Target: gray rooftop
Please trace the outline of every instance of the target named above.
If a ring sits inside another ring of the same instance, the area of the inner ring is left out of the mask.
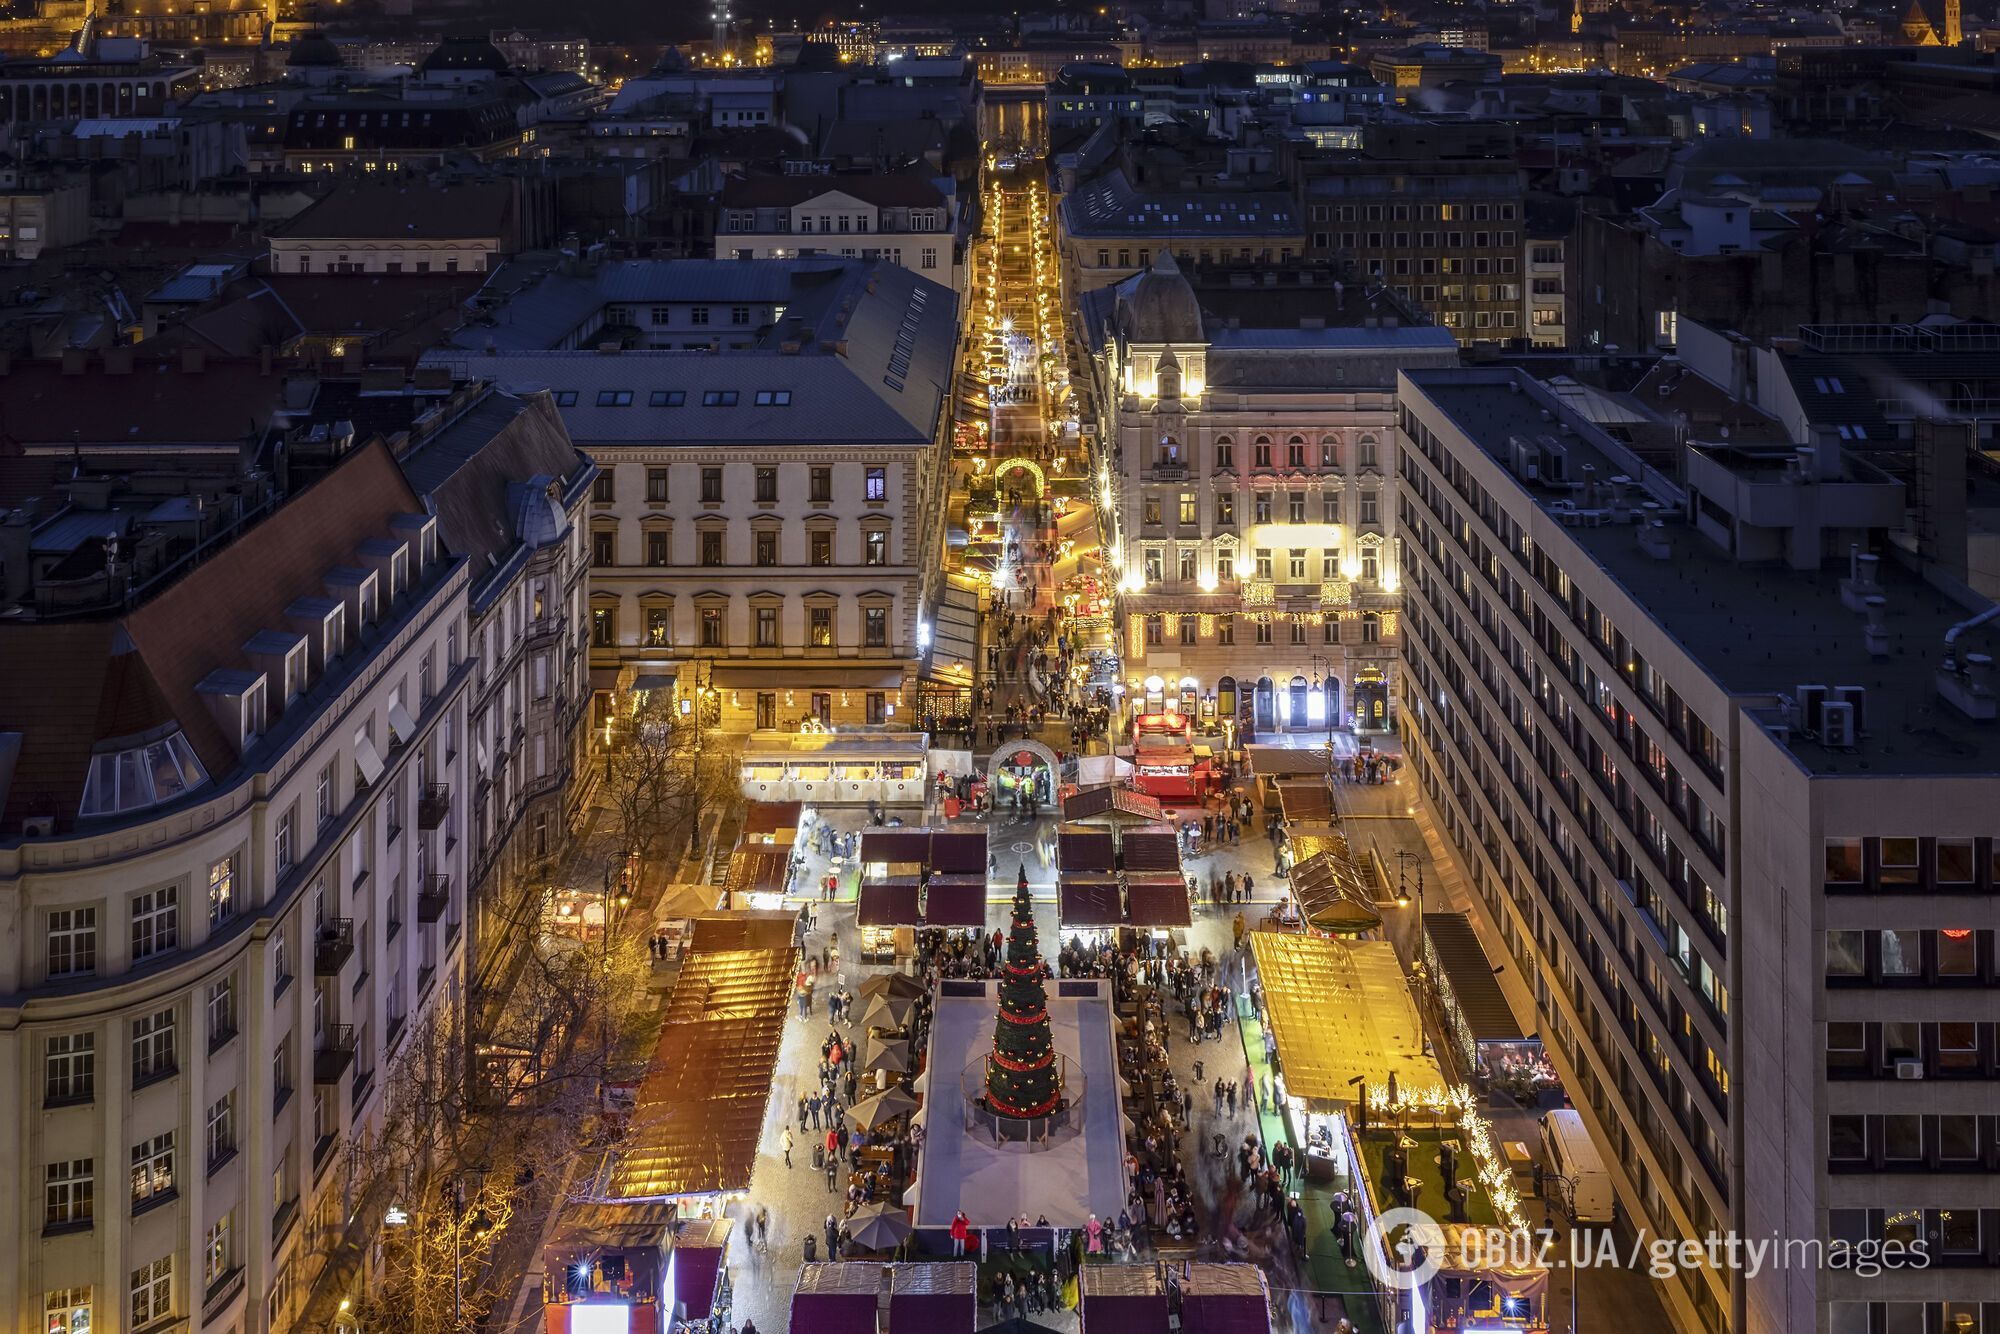
[[[1299,234],[1302,225],[1289,192],[1215,189],[1195,190],[1140,190],[1131,185],[1121,170],[1114,170],[1065,196],[1060,204],[1066,232],[1076,236],[1149,234],[1170,237],[1266,235],[1283,236]]]
[[[1879,776],[1915,773],[1978,774],[2000,772],[2000,726],[1971,722],[1938,697],[1933,682],[1949,628],[1977,614],[1885,558],[1880,570],[1892,656],[1877,661],[1863,647],[1860,616],[1843,605],[1838,587],[1845,565],[1807,572],[1736,561],[1687,522],[1684,493],[1595,426],[1570,417],[1575,433],[1563,436],[1574,478],[1584,463],[1596,464],[1600,481],[1624,473],[1661,504],[1672,546],[1668,560],[1655,559],[1638,546],[1633,525],[1575,526],[1563,530],[1657,621],[1724,691],[1739,698],[1791,692],[1802,684],[1859,685],[1867,689],[1864,735],[1854,752],[1834,752],[1794,733],[1789,749],[1802,767],[1816,774],[1867,772]],[[1510,435],[1532,438],[1558,429],[1542,412],[1561,413],[1557,397],[1518,368],[1407,371],[1407,380],[1504,468]],[[2000,654],[2000,634],[1989,626],[1966,632],[1957,643],[1958,650]],[[1529,492],[1546,509],[1575,493],[1537,488]]]
[[[449,365],[466,376],[492,381],[511,394],[551,391],[569,432],[580,444],[924,444],[935,439],[946,400],[957,324],[955,297],[950,290],[885,261],[840,260],[818,265],[799,277],[783,323],[766,332],[752,348],[728,351],[498,351],[482,356],[451,348],[427,354],[426,363]],[[790,261],[722,261],[721,268],[796,270]]]

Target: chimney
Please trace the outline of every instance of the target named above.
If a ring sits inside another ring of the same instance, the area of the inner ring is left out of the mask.
[[[1884,660],[1890,656],[1889,640],[1883,620],[1883,610],[1886,605],[1887,598],[1879,594],[1866,598],[1866,622],[1863,633],[1865,648],[1871,658]]]

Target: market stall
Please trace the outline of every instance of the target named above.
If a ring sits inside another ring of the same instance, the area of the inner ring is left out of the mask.
[[[1527,1108],[1561,1106],[1562,1090],[1552,1065],[1546,1059],[1540,1039],[1525,1033],[1497,980],[1496,972],[1470,921],[1462,913],[1425,913],[1424,920],[1423,963],[1435,989],[1441,1025],[1459,1065],[1492,1095],[1501,1095]]]
[[[1124,921],[1121,890],[1116,878],[1108,875],[1078,875],[1064,875],[1058,883],[1058,924],[1064,942],[1079,936],[1091,947],[1101,943]]]
[[[785,895],[789,892],[793,869],[793,853],[789,847],[772,845],[741,845],[732,853],[725,883],[730,907],[760,910],[774,910],[782,908]]]
[[[719,1213],[722,1204],[749,1188],[786,1017],[790,1010],[797,957],[793,943],[796,915],[782,911],[698,915],[686,957],[667,1003],[658,1042],[637,1095],[629,1129],[613,1155],[602,1194],[605,1199],[665,1201],[676,1205],[683,1219]]]
[[[1188,928],[1191,924],[1191,907],[1185,881],[1178,873],[1128,873],[1124,878],[1126,908],[1125,925],[1138,929],[1166,932]]]
[[[861,960],[866,963],[890,962],[915,952],[915,929],[923,923],[920,905],[921,886],[915,877],[900,877],[894,879],[866,882],[860,887],[857,905],[857,924],[859,932]]]
[[[1110,872],[1115,866],[1114,838],[1110,831],[1074,825],[1063,825],[1058,832],[1057,862],[1059,872]]]
[[[565,1205],[543,1250],[544,1334],[584,1334],[597,1330],[614,1330],[622,1334],[664,1334],[672,1309],[665,1301],[675,1210],[671,1203],[575,1201]]]
[[[888,1322],[891,1330],[915,1330],[925,1334],[972,1334],[977,1326],[977,1265],[969,1261],[951,1263],[939,1262],[896,1266],[892,1272]]]
[[[885,1281],[882,1265],[872,1262],[834,1262],[807,1263],[800,1268],[792,1299],[790,1328],[815,1334],[875,1334],[879,1328],[878,1303]]]
[[[1182,864],[1179,837],[1170,826],[1148,826],[1126,830],[1122,836],[1120,867],[1130,873],[1170,872],[1179,875]]]
[[[754,801],[803,802],[838,805],[923,806],[928,792],[927,736],[923,733],[800,732],[756,731],[745,739],[740,768],[743,795]]]
[[[987,878],[983,872],[978,874],[933,874],[925,886],[923,920],[925,927],[983,932],[986,926],[988,893]]]

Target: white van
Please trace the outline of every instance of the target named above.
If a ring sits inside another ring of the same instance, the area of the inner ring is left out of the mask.
[[[1570,1109],[1548,1111],[1541,1119],[1543,1164],[1548,1172],[1566,1178],[1570,1184],[1572,1210],[1576,1223],[1607,1224],[1613,1222],[1615,1193],[1610,1176],[1577,1111]],[[1561,1187],[1552,1185],[1544,1191],[1545,1198],[1557,1198]]]

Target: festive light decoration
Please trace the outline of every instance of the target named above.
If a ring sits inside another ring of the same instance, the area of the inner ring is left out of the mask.
[[[1252,579],[1244,586],[1243,601],[1246,606],[1272,606],[1275,602],[1275,585],[1270,579]]]
[[[1322,581],[1320,599],[1323,606],[1336,608],[1348,606],[1352,602],[1353,586],[1350,580],[1344,579],[1332,579]]]
[[[1044,1116],[1058,1108],[1063,1090],[1056,1062],[1043,978],[1043,967],[1026,876],[1022,870],[1013,902],[1006,963],[1001,972],[993,1049],[989,1057],[986,1080],[987,1106],[1000,1114],[1017,1117]]]
[[[1398,613],[1394,611],[1382,611],[1378,616],[1381,636],[1386,639],[1395,636],[1398,630]]]
[[[1205,639],[1214,637],[1216,621],[1214,614],[1202,613],[1198,617],[1199,635]]]
[[[1163,630],[1166,635],[1174,635],[1178,633],[1180,618],[1179,613],[1169,612],[1163,614]]]
[[[1417,1088],[1400,1088],[1392,1101],[1386,1088],[1368,1087],[1367,1102],[1370,1119],[1388,1119],[1414,1113],[1438,1120],[1451,1118],[1472,1150],[1478,1183],[1486,1192],[1497,1216],[1509,1227],[1525,1226],[1518,1195],[1513,1186],[1511,1170],[1500,1161],[1490,1122],[1480,1113],[1476,1096],[1468,1086],[1427,1085]]]

